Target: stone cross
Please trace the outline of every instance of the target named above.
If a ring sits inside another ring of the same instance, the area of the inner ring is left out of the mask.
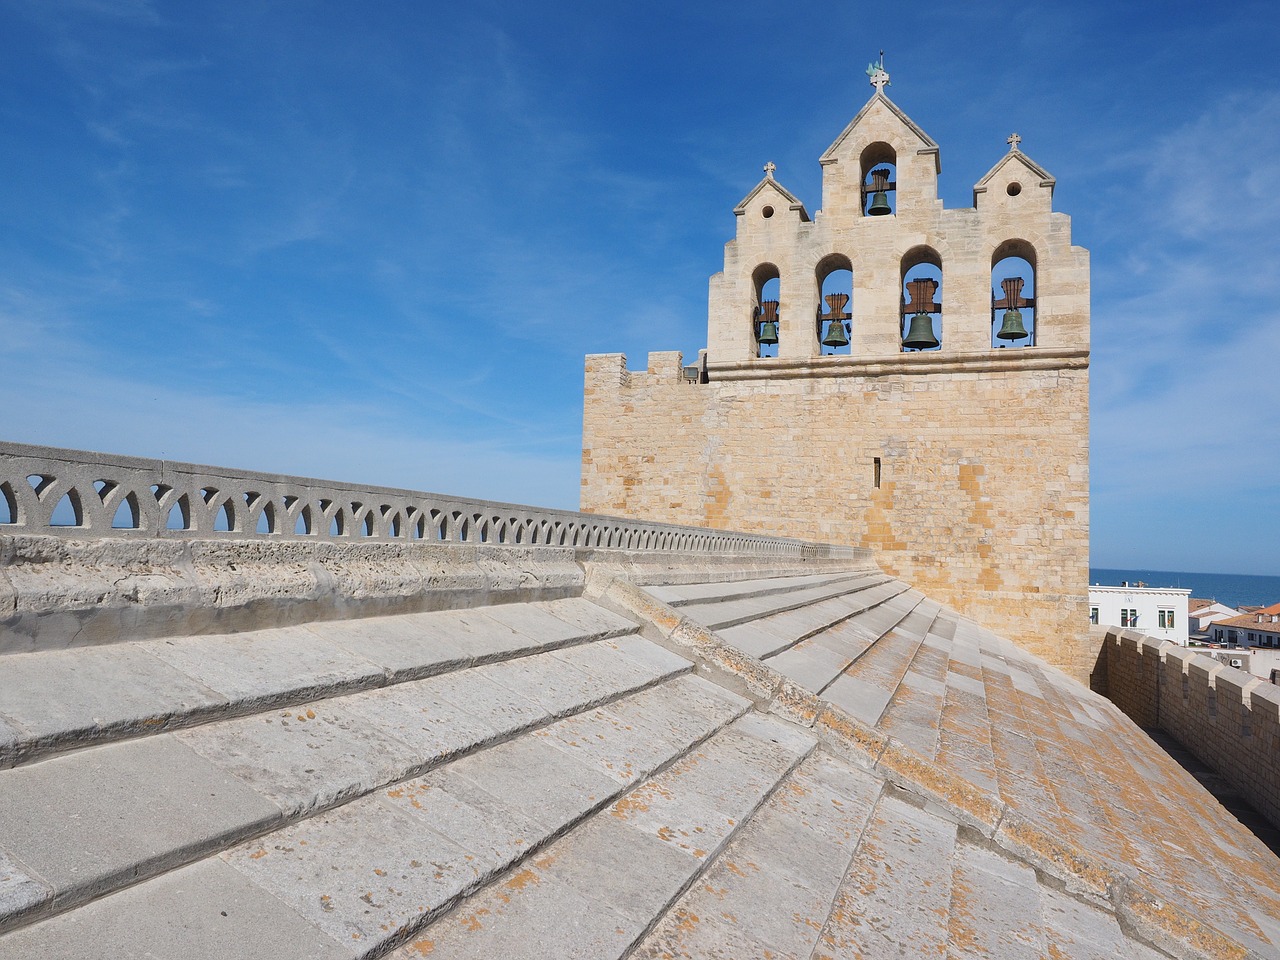
[[[1019,145],[1022,139],[1018,133],[1014,131],[1006,142],[1011,146],[1011,152],[1019,152]]]
[[[768,179],[772,180],[777,167],[771,160],[764,165],[763,169]]]

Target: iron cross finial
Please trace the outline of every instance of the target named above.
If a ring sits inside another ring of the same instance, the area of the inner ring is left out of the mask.
[[[1022,139],[1018,133],[1014,132],[1008,137],[1006,142],[1010,145],[1012,152],[1019,152],[1019,145]]]
[[[768,179],[772,180],[774,176],[774,172],[776,171],[776,166],[771,160],[764,165],[763,169]]]
[[[889,85],[890,82],[888,73],[884,70],[884,51],[881,49],[879,61],[872,62],[868,66],[866,72],[870,80],[870,84],[879,92],[883,92],[883,87]]]

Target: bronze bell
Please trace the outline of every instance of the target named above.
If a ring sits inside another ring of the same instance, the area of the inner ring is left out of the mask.
[[[778,325],[776,321],[771,320],[767,320],[761,323],[758,341],[761,345],[776,345],[778,342]]]
[[[935,336],[933,330],[932,318],[929,314],[921,312],[912,316],[907,334],[902,341],[903,348],[924,349],[938,347],[940,343]]]
[[[829,347],[836,348],[848,346],[850,341],[843,321],[837,320],[833,320],[828,324],[826,334],[822,340],[822,344]]]
[[[1029,335],[1023,324],[1021,312],[1015,308],[1006,310],[1001,328],[996,334],[997,338],[1004,340],[1017,340],[1025,338]]]
[[[886,191],[878,191],[873,194],[872,199],[867,211],[867,215],[872,216],[883,216],[892,213],[892,209],[888,201]]]

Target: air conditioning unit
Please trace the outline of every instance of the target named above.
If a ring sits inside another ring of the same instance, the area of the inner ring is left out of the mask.
[[[1229,662],[1230,666],[1238,668],[1242,667],[1243,663],[1242,658],[1230,658]]]

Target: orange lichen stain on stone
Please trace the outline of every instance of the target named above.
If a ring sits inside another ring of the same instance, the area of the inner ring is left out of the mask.
[[[1196,949],[1218,960],[1244,960],[1250,954],[1244,947],[1229,939],[1215,929],[1199,922],[1175,907],[1165,902],[1152,900],[1145,897],[1131,897],[1128,905],[1131,910],[1175,937],[1189,943]]]
[[[505,882],[504,886],[510,890],[519,891],[523,890],[530,885],[540,883],[540,879],[532,869],[526,868],[520,871],[511,877]]]
[[[306,709],[306,715],[307,719],[315,719],[316,715],[313,709]]]
[[[698,916],[684,909],[679,909],[677,913],[676,929],[684,933],[691,932],[700,921]]]
[[[664,825],[658,829],[657,836],[662,840],[670,842],[675,838],[675,831],[668,826]]]
[[[322,895],[319,897],[322,910],[326,912],[331,912],[335,909],[332,903],[332,898],[328,895]]]
[[[401,788],[395,788],[387,790],[386,795],[391,798],[396,799],[401,799],[404,795],[404,790]]]
[[[386,876],[386,872],[379,868],[373,868],[373,872],[379,877]]]
[[[641,812],[649,810],[649,805],[638,791],[616,801],[611,810],[611,814],[618,819],[627,819],[632,812]]]
[[[266,856],[269,852],[264,848],[260,847],[257,851],[250,855],[250,858],[256,860]]]

